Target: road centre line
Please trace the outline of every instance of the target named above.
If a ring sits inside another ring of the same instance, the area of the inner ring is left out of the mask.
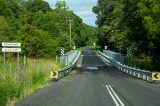
[[[106,87],[108,91],[114,102],[116,106],[125,106],[118,96],[117,95],[111,86],[112,85],[106,85]]]
[[[114,94],[118,101],[120,102],[121,106],[125,106],[118,96],[117,95],[111,86],[110,84],[109,86],[111,90]]]
[[[106,85],[106,87],[108,91],[114,102],[116,106],[120,106],[119,105],[115,98],[111,92],[108,85]]]

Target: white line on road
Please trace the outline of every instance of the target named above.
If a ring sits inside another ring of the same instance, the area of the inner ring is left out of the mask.
[[[118,96],[117,95],[111,86],[112,85],[106,85],[106,87],[108,91],[114,102],[116,106],[125,106]]]
[[[108,85],[106,85],[108,91],[113,100],[116,105],[116,106],[120,106],[119,105],[117,101],[110,90]]]
[[[125,106],[118,96],[117,95],[111,86],[110,84],[109,86],[110,88],[113,93],[119,102],[120,102],[121,106]]]

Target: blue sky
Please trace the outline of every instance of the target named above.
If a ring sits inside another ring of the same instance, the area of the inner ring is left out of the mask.
[[[96,19],[96,15],[92,12],[93,5],[94,7],[97,3],[97,0],[59,0],[62,1],[66,1],[67,5],[69,6],[70,10],[73,10],[75,14],[76,14],[82,18],[84,23],[85,23],[91,26],[96,26],[95,23]],[[53,9],[54,7],[55,9],[55,4],[57,0],[44,0],[47,1]]]

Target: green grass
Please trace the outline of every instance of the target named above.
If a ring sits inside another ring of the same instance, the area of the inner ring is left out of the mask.
[[[28,58],[24,67],[23,62],[23,61],[21,58],[20,65],[20,69],[18,72],[17,68],[17,64],[16,59],[8,59],[6,64],[4,67],[4,65],[1,58],[0,67],[0,106],[12,106],[17,100],[21,99],[26,96],[30,94],[37,89],[47,85],[47,82],[50,78],[50,70],[56,70],[62,66],[55,64],[54,60],[44,59],[30,59]]]
[[[157,71],[160,70],[160,66],[154,66],[153,67],[152,62],[150,58],[141,58],[133,57],[135,58],[130,58],[129,66],[135,67],[146,70],[151,71]],[[156,70],[155,69],[156,67]]]

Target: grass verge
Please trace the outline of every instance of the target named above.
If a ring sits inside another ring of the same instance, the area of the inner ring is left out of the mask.
[[[0,106],[13,106],[15,102],[16,102],[20,99],[21,99],[30,94],[34,91],[46,85],[47,85],[47,83],[50,78],[50,73],[49,75],[51,68],[52,70],[56,70],[60,67],[52,60],[46,59],[29,59],[29,57],[26,61],[26,65],[24,66],[22,59],[20,65],[20,69],[18,72],[17,67],[17,63],[15,59],[13,59],[7,60],[7,64],[6,62],[5,66],[1,60],[0,67]]]

